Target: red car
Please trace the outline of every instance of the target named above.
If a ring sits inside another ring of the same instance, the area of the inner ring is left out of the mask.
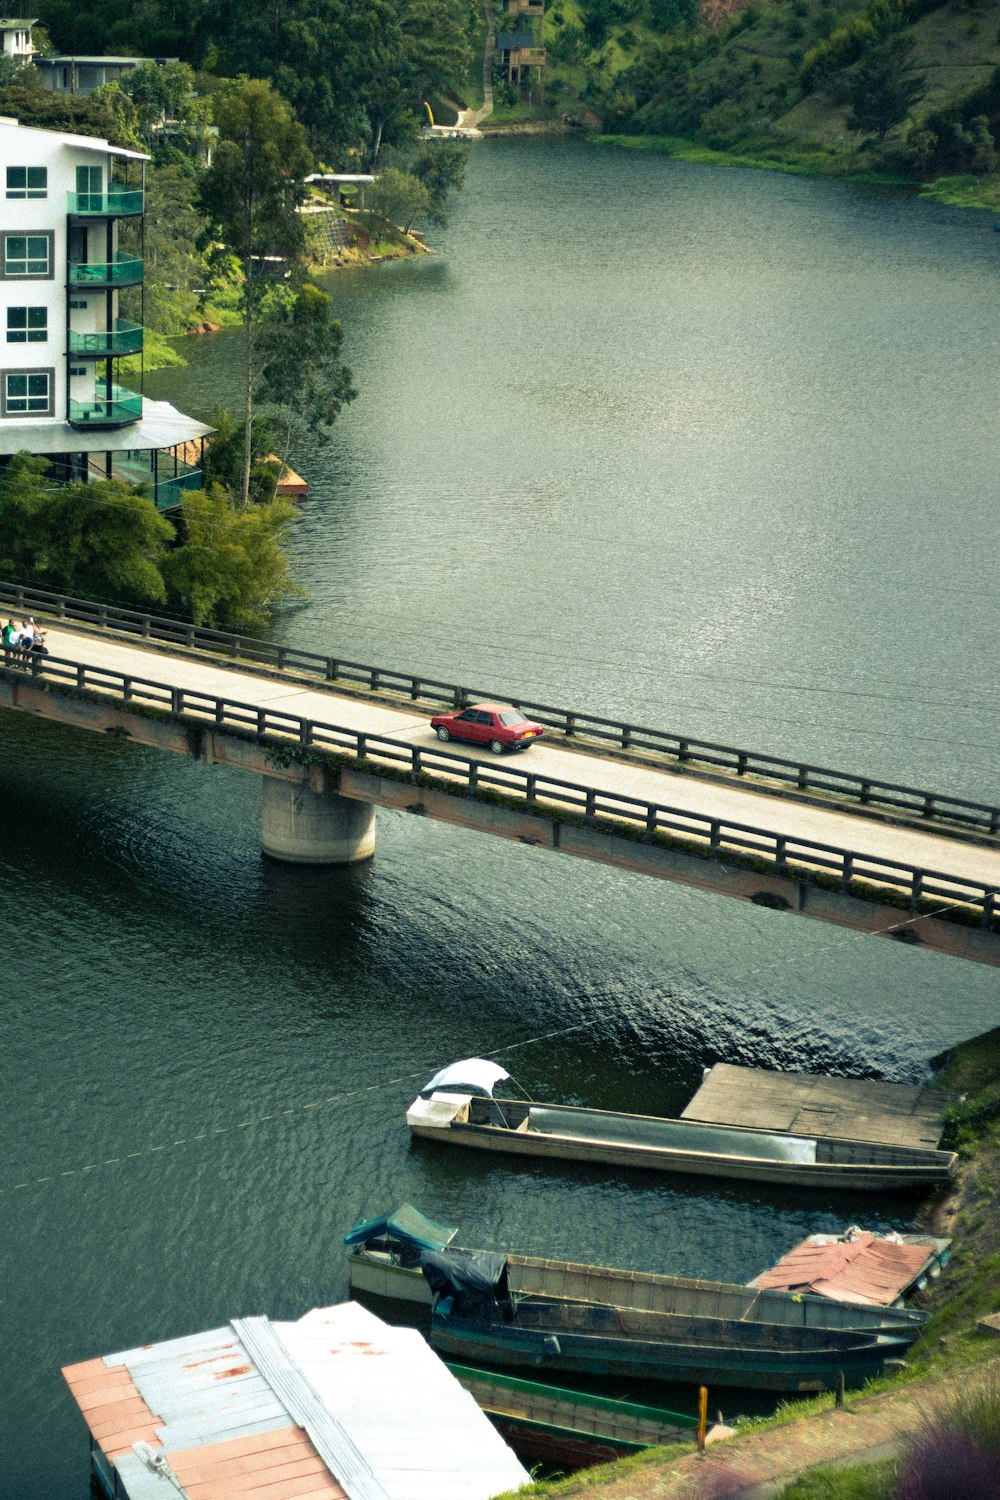
[[[430,721],[439,739],[444,742],[454,739],[487,745],[493,753],[500,754],[506,749],[518,749],[526,747],[543,734],[543,726],[526,719],[520,711],[510,705],[491,703],[478,703],[460,711],[437,715]]]

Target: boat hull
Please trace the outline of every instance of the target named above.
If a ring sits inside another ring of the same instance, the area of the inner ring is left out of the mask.
[[[451,1118],[446,1119],[448,1108],[437,1113],[412,1106],[407,1118],[414,1137],[476,1149],[544,1159],[714,1177],[789,1186],[835,1190],[898,1192],[919,1190],[953,1177],[955,1159],[952,1153],[825,1139],[815,1141],[676,1120],[514,1101],[445,1096],[455,1100]],[[544,1120],[544,1129],[535,1127],[535,1120]],[[662,1143],[669,1135],[676,1143]]]
[[[836,1388],[841,1372],[846,1386],[858,1386],[880,1373],[887,1358],[901,1358],[909,1345],[891,1338],[828,1350],[770,1350],[733,1344],[726,1347],[568,1331],[553,1324],[549,1329],[520,1327],[510,1324],[486,1325],[458,1317],[434,1315],[430,1343],[448,1359],[490,1363],[517,1368],[658,1382],[732,1386],[792,1392],[814,1392]]]

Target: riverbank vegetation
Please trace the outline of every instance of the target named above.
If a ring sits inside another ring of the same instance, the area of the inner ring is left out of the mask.
[[[544,102],[538,85],[503,91],[489,130],[512,120],[587,123],[615,141],[648,143],[676,155],[709,149],[719,159],[805,172],[858,176],[921,185],[944,202],[1000,209],[1000,6],[993,0],[551,0],[540,35],[547,54]]]

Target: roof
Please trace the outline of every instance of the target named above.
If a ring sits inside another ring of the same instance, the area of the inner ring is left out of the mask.
[[[37,24],[38,18],[26,19],[28,18],[0,18],[0,30],[30,29],[33,25]]]
[[[49,54],[39,57],[38,63],[43,66],[74,64],[99,66],[107,64],[119,66],[135,66],[153,60],[145,57],[126,55],[91,55],[69,54]]]
[[[773,1267],[750,1282],[751,1286],[817,1294],[838,1301],[881,1306],[892,1306],[933,1264],[943,1260],[951,1241],[918,1235],[880,1237],[870,1232],[850,1228],[843,1236],[814,1235],[801,1242]]]
[[[522,31],[502,32],[496,34],[496,49],[502,51],[532,48],[536,45],[532,32]]]
[[[376,180],[373,174],[329,173],[313,173],[308,175],[303,179],[306,183],[313,182],[328,182],[346,184],[370,184]]]
[[[423,1249],[439,1251],[444,1249],[454,1238],[458,1231],[456,1227],[445,1226],[430,1219],[409,1204],[404,1204],[393,1211],[358,1223],[344,1238],[344,1245],[364,1244],[373,1239],[389,1237]]]
[[[265,1317],[237,1319],[221,1328],[68,1366],[62,1371],[99,1446],[115,1467],[127,1500],[233,1500],[253,1500],[259,1489],[262,1500],[474,1500],[481,1500],[528,1482],[530,1478],[475,1403],[415,1329],[392,1328],[354,1302],[310,1312],[297,1322],[272,1322]]]
[[[420,1092],[425,1099],[438,1090],[455,1089],[492,1097],[493,1089],[498,1082],[509,1078],[509,1073],[499,1065],[487,1059],[473,1058],[453,1063],[440,1070]]]
[[[41,456],[61,453],[143,451],[164,449],[211,434],[215,429],[180,412],[169,403],[143,398],[143,417],[135,424],[115,430],[83,433],[63,421],[41,420],[18,422],[9,419],[0,424],[0,456],[24,451]]]
[[[44,136],[48,138],[57,137],[62,144],[78,149],[91,150],[103,154],[131,160],[146,161],[151,159],[147,153],[139,152],[111,145],[106,140],[96,137],[52,130],[45,128],[22,124],[14,117],[0,116],[0,129],[14,129]]]

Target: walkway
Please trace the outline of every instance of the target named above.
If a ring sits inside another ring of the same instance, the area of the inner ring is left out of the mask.
[[[625,1477],[562,1492],[561,1500],[719,1500],[768,1500],[779,1496],[800,1473],[819,1466],[872,1462],[901,1453],[907,1438],[924,1430],[929,1416],[950,1406],[969,1385],[969,1380],[997,1380],[1000,1376],[1000,1361],[992,1361],[969,1375],[930,1378],[890,1393],[852,1401],[840,1412],[831,1407],[816,1416],[712,1445],[703,1457],[689,1455],[632,1469]],[[713,1391],[709,1400],[714,1403],[723,1393]]]

